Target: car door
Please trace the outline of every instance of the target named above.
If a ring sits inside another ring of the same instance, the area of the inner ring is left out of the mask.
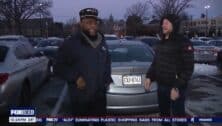
[[[31,86],[31,88],[32,88],[36,87],[36,83],[38,83],[38,78],[37,80],[38,72],[36,71],[37,69],[35,67],[35,62],[31,56],[30,52],[27,49],[25,45],[26,44],[21,43],[16,47],[15,51],[15,55],[18,61],[18,68],[20,72],[19,72],[23,77],[23,79],[28,79]]]
[[[34,89],[41,85],[47,73],[47,65],[48,61],[46,57],[42,56],[35,56],[35,52],[33,47],[29,44],[25,44],[24,47],[26,51],[27,55],[26,59],[29,61],[29,64],[32,69],[31,73],[30,74],[31,76],[30,77],[33,83],[33,89]]]

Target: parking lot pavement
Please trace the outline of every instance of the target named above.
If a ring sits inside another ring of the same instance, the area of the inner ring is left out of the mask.
[[[64,83],[59,80],[55,78],[51,78],[48,82],[46,82],[45,86],[41,88],[39,92],[34,98],[32,102],[33,107],[37,108],[36,109],[37,115],[42,116],[50,116],[53,110],[53,109],[58,101],[61,94],[62,90],[64,87],[65,83]]]
[[[186,105],[186,112],[191,116],[222,116],[222,99],[221,101],[222,94],[221,89],[222,91],[222,84],[219,80],[222,76],[217,74],[216,75],[212,75],[206,74],[208,75],[200,75],[193,77],[188,86]],[[54,78],[53,78],[40,90],[42,91],[38,94],[33,102],[33,104],[37,109],[37,115],[44,115],[44,116],[48,115],[50,116],[53,112],[55,116],[69,116],[71,112],[71,107],[72,107],[69,101],[69,96],[66,89],[64,94],[64,89],[65,83],[58,80]],[[160,124],[154,123],[150,124],[140,123],[108,123],[107,126],[145,126],[143,125],[150,126],[160,126]],[[219,126],[222,124],[198,124],[194,123],[196,124],[189,124],[189,126]],[[66,123],[57,123],[52,126],[71,126],[74,124]],[[158,114],[154,113],[156,114],[149,114],[147,115],[151,117]],[[48,123],[47,126],[49,126],[53,124]],[[58,102],[60,101],[59,107],[58,109]],[[57,110],[55,109],[56,107],[57,105]],[[217,79],[213,79],[215,78],[219,78]]]
[[[222,98],[221,100],[222,94],[222,82],[206,76],[201,76],[191,80],[190,84],[191,83],[188,87],[187,97],[186,104],[186,108],[197,116],[222,116],[222,107],[221,109],[222,103]]]

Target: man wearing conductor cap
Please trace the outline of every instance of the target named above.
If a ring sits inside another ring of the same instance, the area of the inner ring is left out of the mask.
[[[65,41],[59,49],[58,51],[56,63],[55,68],[55,72],[57,76],[64,80],[68,83],[69,91],[71,98],[72,107],[73,111],[72,116],[104,116],[106,113],[106,91],[110,83],[112,82],[110,66],[110,58],[107,46],[105,42],[103,34],[98,31],[98,13],[97,9],[91,8],[86,8],[79,11],[80,19],[80,30],[67,39]],[[79,125],[84,125],[83,123]]]

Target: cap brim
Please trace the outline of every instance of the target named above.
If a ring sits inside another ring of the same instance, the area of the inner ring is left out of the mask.
[[[80,17],[82,19],[88,18],[92,18],[98,20],[100,19],[96,16],[90,15],[85,15]]]

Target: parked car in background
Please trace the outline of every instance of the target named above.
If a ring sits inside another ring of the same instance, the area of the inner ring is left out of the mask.
[[[222,40],[222,37],[218,36],[216,37],[211,37],[215,40]]]
[[[27,106],[31,105],[32,95],[36,90],[48,76],[48,59],[44,56],[39,55],[35,54],[34,48],[33,48],[31,44],[26,42],[27,41],[22,41],[23,37],[22,38],[22,39],[17,40],[17,37],[13,36],[12,37],[8,36],[6,40],[5,38],[7,37],[0,37],[0,114],[5,114],[3,113],[8,112],[8,108],[6,107],[13,106]]]
[[[154,49],[155,49],[156,43],[157,45],[160,41],[157,37],[151,36],[146,36],[142,37],[138,37],[137,40],[139,40],[148,45]]]
[[[212,40],[208,41],[208,44],[214,46],[218,47],[218,51],[222,50],[222,40]]]
[[[53,76],[54,74],[54,67],[56,59],[56,55],[58,50],[58,47],[45,47],[43,48],[37,48],[36,51],[37,52],[40,54],[41,54],[47,57],[49,60],[48,66],[50,71],[49,72],[50,76]]]
[[[4,41],[15,42],[19,42],[30,43],[28,39],[28,38],[25,37],[21,35],[3,35],[5,36],[0,36],[0,41]]]
[[[116,35],[112,34],[106,34],[104,36],[106,41],[107,40],[119,40],[119,39]]]
[[[39,42],[45,39],[46,38],[40,37],[31,37],[30,36],[29,41],[32,45],[33,47],[37,46]]]
[[[59,47],[62,43],[63,41],[64,43],[64,39],[55,37],[50,37],[46,39],[40,41],[36,47],[35,45],[35,48],[50,47]]]
[[[200,62],[209,63],[216,62],[218,50],[218,48],[214,46],[208,44],[202,41],[194,40],[190,41],[192,42],[194,49],[194,61],[196,62]]]
[[[135,37],[133,36],[124,36],[123,39],[126,40],[135,40]]]
[[[193,41],[202,41],[206,42],[214,39],[210,37],[194,37],[190,40]]]
[[[50,37],[50,38],[43,40],[40,42],[39,43],[36,47],[37,48],[35,48],[37,52],[47,57],[49,60],[50,75],[53,75],[54,73],[54,67],[57,51],[59,47],[64,41],[65,40],[60,38],[54,37]]]
[[[153,112],[158,111],[157,92],[157,85],[155,82],[152,84],[151,91],[147,92],[144,88],[145,75],[148,69],[152,62],[154,54],[152,48],[143,43],[139,41],[128,41],[121,43],[118,41],[111,40],[113,41],[107,41],[109,52],[111,56],[112,64],[112,76],[114,83],[111,84],[107,93],[107,109],[109,113],[140,113]]]

